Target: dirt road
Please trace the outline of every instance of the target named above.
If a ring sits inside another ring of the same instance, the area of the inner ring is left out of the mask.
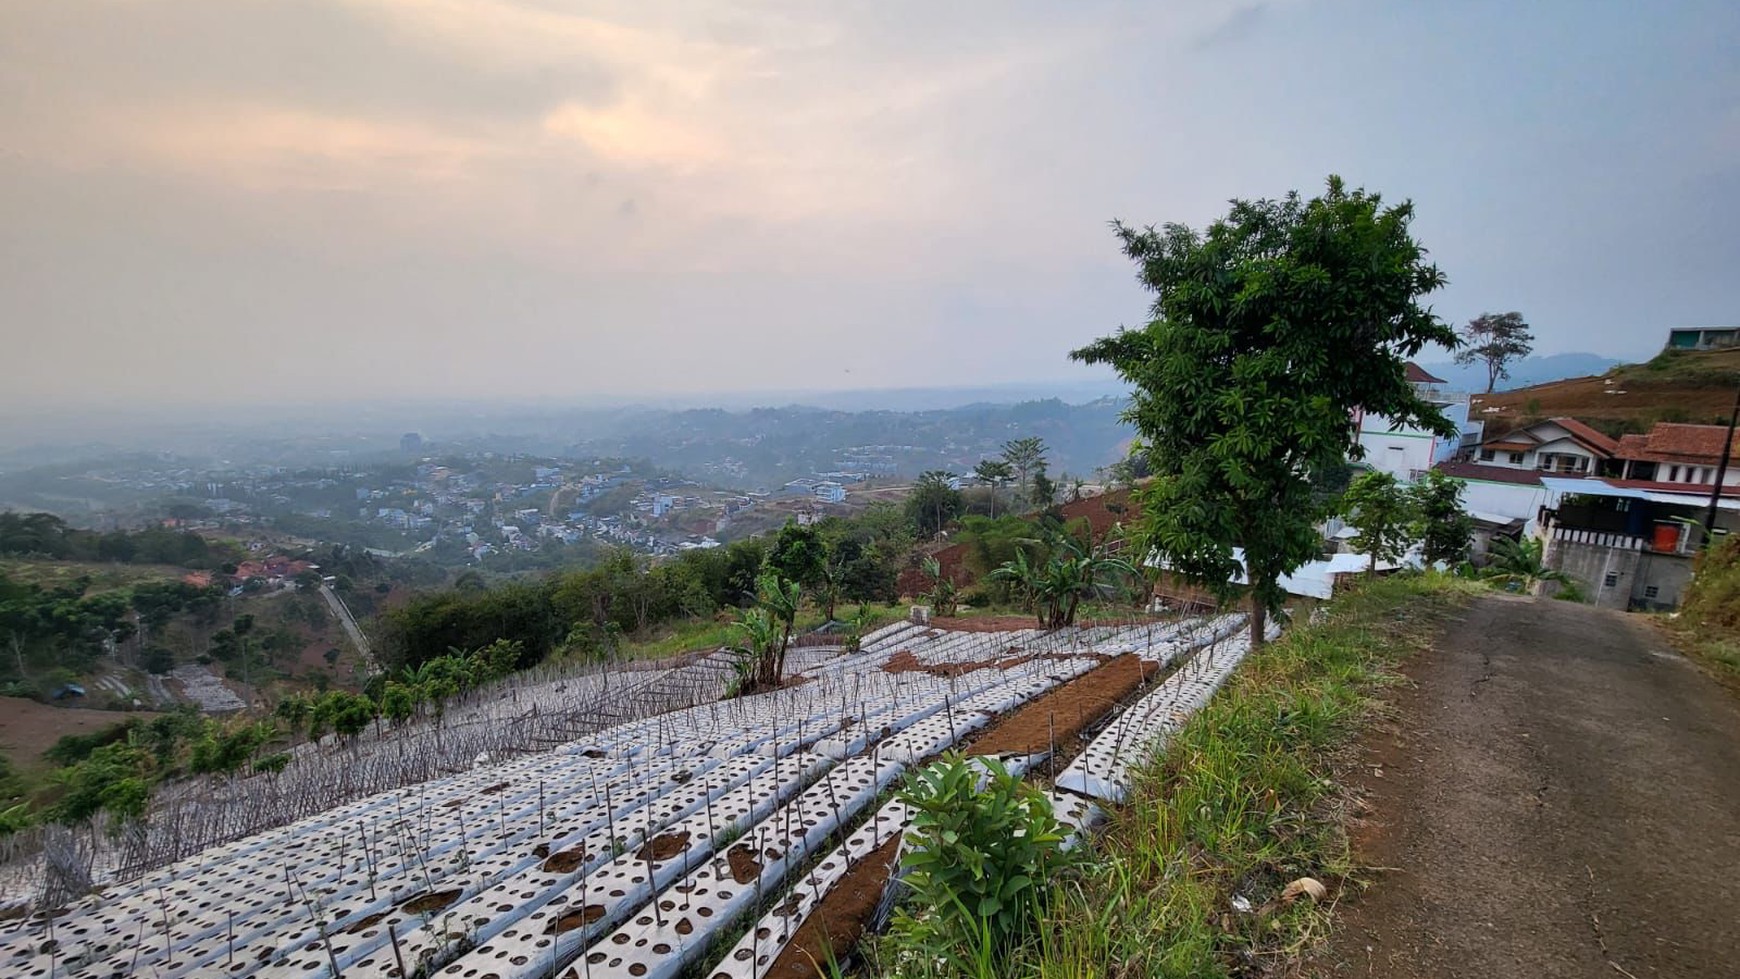
[[[1371,808],[1354,838],[1360,862],[1384,868],[1365,894],[1344,895],[1334,939],[1311,973],[1326,977],[1537,979],[1547,977],[1686,979],[1740,978],[1740,703],[1667,647],[1646,621],[1566,603],[1490,597],[1479,600],[1410,671],[1418,686],[1396,695],[1399,719],[1369,741],[1359,783]]]

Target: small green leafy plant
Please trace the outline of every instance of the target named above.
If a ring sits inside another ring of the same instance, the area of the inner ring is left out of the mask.
[[[1047,799],[1038,789],[1021,781],[995,759],[968,760],[953,753],[916,774],[899,795],[913,812],[903,864],[912,898],[896,915],[889,940],[894,958],[922,965],[923,970],[972,975],[997,975],[999,963],[1028,935],[1040,912],[1047,882],[1071,859],[1062,846],[1065,837]]]

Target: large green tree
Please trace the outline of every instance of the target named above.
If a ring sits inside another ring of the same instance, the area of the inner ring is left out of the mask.
[[[804,588],[813,588],[821,583],[828,553],[828,548],[814,525],[801,525],[790,519],[780,530],[768,552],[764,568]]]
[[[1430,343],[1452,349],[1457,336],[1420,301],[1446,281],[1411,234],[1412,204],[1386,206],[1377,194],[1350,189],[1333,176],[1324,195],[1306,201],[1295,192],[1280,200],[1234,201],[1228,214],[1201,232],[1179,224],[1141,229],[1114,224],[1126,254],[1138,265],[1140,281],[1156,295],[1149,324],[1117,332],[1071,354],[1079,361],[1112,365],[1133,387],[1127,418],[1141,434],[1155,479],[1139,491],[1143,514],[1136,538],[1172,571],[1230,600],[1242,590],[1235,582],[1241,570],[1248,578],[1253,642],[1261,643],[1267,613],[1278,610],[1286,596],[1278,580],[1317,555],[1322,507],[1313,503],[1312,473],[1360,452],[1353,419],[1358,409],[1454,437],[1455,430],[1432,405],[1420,399],[1405,378],[1405,362]]]

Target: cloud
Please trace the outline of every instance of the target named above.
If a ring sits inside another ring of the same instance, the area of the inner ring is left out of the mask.
[[[652,165],[687,173],[722,158],[725,147],[712,136],[685,120],[656,112],[637,102],[632,101],[604,107],[570,103],[559,106],[547,114],[542,121],[542,129],[551,135],[580,142],[603,162],[633,166]]]
[[[28,337],[17,373],[51,379],[0,393],[0,401],[54,395],[59,363],[93,349],[92,378],[118,392],[145,389],[126,365],[152,364],[163,385],[249,384],[264,364],[318,396],[355,389],[541,392],[715,383],[768,384],[818,360],[850,361],[857,383],[1067,373],[1063,352],[1147,306],[1105,227],[1106,220],[1207,222],[1228,199],[1316,189],[1328,171],[1419,204],[1421,234],[1454,280],[1441,305],[1452,320],[1492,305],[1525,310],[1548,351],[1621,332],[1645,317],[1711,322],[1733,306],[1730,180],[1736,142],[1731,51],[1740,9],[1715,17],[1535,14],[1422,6],[1349,29],[1340,10],[1304,0],[1049,3],[1037,0],[820,4],[807,0],[165,0],[0,2],[0,323]],[[1687,283],[1653,298],[1643,282],[1678,275]],[[1651,242],[1633,256],[1611,242]]]
[[[372,190],[454,184],[513,151],[504,141],[411,122],[343,116],[279,106],[213,104],[103,118],[101,129],[123,149],[178,172],[220,179],[249,190]]]

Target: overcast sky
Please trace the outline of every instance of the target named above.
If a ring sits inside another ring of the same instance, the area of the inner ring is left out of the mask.
[[[0,408],[67,403],[641,396],[684,391],[905,386],[1084,377],[1066,351],[1142,316],[1147,302],[1107,229],[1107,221],[1206,223],[1232,198],[1317,190],[1329,172],[1418,207],[1417,232],[1452,281],[1433,303],[1447,320],[1517,308],[1535,325],[1539,351],[1648,356],[1670,325],[1740,322],[1740,4],[1569,0],[1557,3],[1164,2],[581,2],[577,0],[0,0]]]

